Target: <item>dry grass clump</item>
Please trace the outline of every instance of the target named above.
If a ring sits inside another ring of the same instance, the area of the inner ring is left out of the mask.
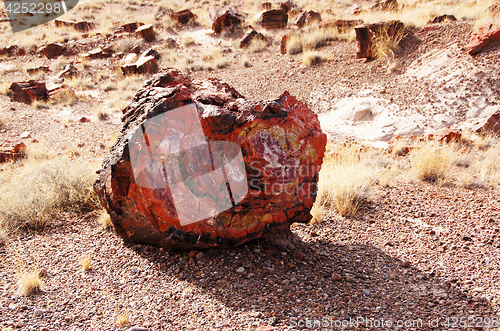
[[[299,35],[293,36],[288,40],[286,44],[286,48],[287,54],[291,55],[300,53],[304,51],[310,50],[314,50],[326,45],[329,42],[337,40],[347,40],[351,37],[346,34],[340,34],[335,27],[335,29],[320,29],[316,27],[310,27]]]
[[[1,82],[0,83],[0,95],[7,96],[10,90],[11,82],[5,81]]]
[[[191,71],[210,70],[220,69],[229,65],[230,63],[226,57],[218,50],[213,50],[202,54],[200,58],[194,59],[185,58],[183,62],[181,62],[180,67],[181,71],[193,72]]]
[[[128,38],[119,39],[115,44],[114,44],[112,48],[114,52],[122,52],[126,54],[130,52],[134,47],[138,46],[142,48],[143,47],[145,43],[143,39],[136,38],[132,37]]]
[[[98,209],[98,201],[92,186],[96,176],[94,167],[81,162],[71,163],[66,160],[60,160],[38,161],[28,160],[23,166],[19,174],[5,183],[0,188],[0,228],[9,233],[15,233],[23,229],[38,229],[43,228],[45,224],[62,212],[84,212]]]
[[[91,268],[91,258],[89,255],[85,255],[79,259],[79,262],[83,270],[84,271],[86,272],[90,270]]]
[[[117,321],[120,326],[125,326],[129,324],[130,322],[130,318],[128,314],[126,313],[122,313],[124,314],[119,314],[117,317]]]
[[[414,175],[419,179],[425,181],[442,183],[452,179],[452,171],[458,157],[458,153],[455,144],[441,144],[434,142],[429,142],[418,147],[411,151],[410,154],[411,169]]]
[[[261,39],[255,38],[246,49],[246,51],[252,53],[256,53],[261,52],[267,50],[267,43],[266,41]]]
[[[25,270],[18,273],[18,283],[17,281],[19,295],[20,294],[24,296],[37,293],[40,289],[42,287],[43,283],[39,275],[39,270],[33,270],[29,271]]]
[[[128,76],[121,76],[122,79],[116,82],[113,82],[114,87],[115,85],[114,91],[111,91],[108,96],[108,100],[106,104],[107,108],[113,111],[119,111],[126,107],[130,102],[133,98],[139,89],[143,87],[143,82],[146,78],[145,76],[135,75]]]
[[[304,52],[302,57],[302,61],[306,66],[316,65],[322,62],[331,60],[331,56],[328,55],[324,53],[316,51],[308,51]]]
[[[73,89],[78,90],[85,90],[90,89],[94,87],[94,82],[92,78],[91,77],[83,76],[75,76],[69,80],[69,84]]]
[[[192,36],[186,36],[184,37],[183,37],[181,42],[183,46],[187,47],[191,47],[197,45],[197,44]]]
[[[242,56],[240,60],[241,65],[247,68],[252,66],[250,59],[246,56]]]
[[[390,60],[392,63],[394,60],[396,51],[397,51],[400,41],[403,39],[404,35],[405,28],[402,28],[395,33],[391,35],[387,29],[384,30],[379,34],[373,38],[373,50],[374,58],[377,59],[385,58]]]
[[[479,171],[480,179],[491,184],[495,184],[496,185],[500,183],[500,162],[499,164],[500,156],[500,142],[497,138],[495,143],[494,143],[480,155],[480,159],[478,163],[476,163],[476,169]]]
[[[371,155],[356,145],[343,145],[335,148],[325,156],[320,173],[318,185],[318,193],[316,201],[312,211],[313,217],[317,220],[324,211],[333,208],[342,216],[351,216],[356,213],[362,201],[368,199],[368,189],[373,184],[377,170],[373,164],[365,162]]]
[[[106,210],[102,210],[100,213],[99,217],[97,219],[97,223],[101,225],[102,227],[106,229],[110,229],[113,228],[113,224],[110,216],[107,212]]]

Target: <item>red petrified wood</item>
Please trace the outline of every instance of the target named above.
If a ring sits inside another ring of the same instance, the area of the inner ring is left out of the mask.
[[[31,80],[27,82],[20,82],[12,83],[10,87],[11,92],[9,94],[14,101],[21,102],[29,104],[36,100],[47,100],[49,96],[46,86],[45,82]]]
[[[101,202],[110,215],[117,232],[125,241],[162,246],[171,249],[200,249],[218,246],[232,247],[261,236],[267,231],[288,229],[292,222],[307,222],[311,219],[310,210],[316,198],[317,182],[326,144],[326,136],[322,131],[316,114],[309,110],[306,104],[285,92],[277,100],[263,101],[251,101],[246,99],[229,85],[214,79],[206,81],[193,81],[174,68],[163,70],[147,81],[124,112],[121,134],[104,161],[99,177],[94,186]],[[238,170],[226,171],[226,175],[249,189],[243,190],[232,182],[213,180],[205,182],[202,177],[218,169],[217,160],[231,161],[231,148],[225,150],[224,159],[213,150],[225,144],[238,147],[241,162]],[[235,203],[211,216],[186,224],[179,216],[187,210],[179,201],[192,206],[190,212],[195,216],[204,208],[215,203],[204,195],[218,198],[229,189]],[[205,146],[209,141],[212,151],[210,157],[194,161],[184,156]],[[181,165],[179,176],[160,182],[171,164]],[[204,136],[201,142],[190,135],[196,130]],[[186,190],[188,179],[200,182]],[[164,155],[163,162],[155,161],[153,155]],[[176,194],[179,185],[184,187],[183,195]],[[200,167],[211,162],[212,166],[202,171]],[[186,151],[182,145],[194,146]],[[205,189],[205,195],[199,193]]]
[[[469,43],[466,47],[467,52],[471,55],[476,54],[480,52],[490,44],[494,42],[500,41],[500,25],[488,24],[479,29],[478,31],[473,34]]]
[[[235,8],[233,7],[222,6],[224,7],[218,7],[210,10],[210,17],[212,21],[212,29],[215,33],[219,33],[223,30],[231,30],[235,27],[240,25],[245,20],[245,16]]]
[[[13,146],[7,146],[9,147],[1,146],[0,147],[0,163],[9,162],[15,162],[25,157],[26,155],[26,146],[25,144],[21,142]]]

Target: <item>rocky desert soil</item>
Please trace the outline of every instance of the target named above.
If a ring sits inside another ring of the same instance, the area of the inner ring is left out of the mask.
[[[500,330],[500,191],[496,184],[469,189],[429,183],[397,180],[389,187],[375,185],[372,189],[373,198],[365,202],[353,217],[341,217],[333,211],[314,224],[293,224],[291,232],[271,234],[233,249],[213,249],[201,252],[169,252],[157,247],[125,244],[117,235],[96,223],[98,212],[81,215],[65,214],[49,222],[45,229],[21,234],[0,248],[0,327],[4,330],[260,330],[293,330],[297,329],[352,330]],[[301,63],[301,55],[280,55],[279,40],[274,40],[265,51],[254,53],[231,52],[233,62],[221,69],[191,72],[192,79],[217,78],[227,82],[248,98],[257,100],[276,98],[285,90],[305,101],[319,116],[332,143],[354,140],[384,148],[392,135],[428,134],[448,125],[458,128],[499,106],[499,44],[494,44],[473,58],[464,51],[475,24],[467,20],[409,29],[393,61],[356,59],[356,42],[334,41],[320,49],[333,59],[311,66]],[[0,97],[0,116],[5,121],[0,133],[1,145],[24,141],[35,149],[76,162],[100,162],[120,131],[120,112],[107,110],[112,93],[133,94],[140,86],[130,80],[130,91],[114,76],[118,58],[97,59],[81,64],[81,54],[108,43],[103,35],[78,39],[75,54],[49,60],[35,51],[19,56],[5,56],[0,61],[2,82],[20,82],[30,78],[25,69],[38,64],[52,68],[43,78],[55,77],[62,63],[75,63],[80,76],[91,81],[76,87],[77,102],[67,105],[42,105],[14,102],[3,93]],[[18,294],[16,272],[22,265],[39,270],[44,284],[39,293],[27,296]],[[181,41],[182,35],[162,32],[161,38],[142,49],[161,47],[165,37],[174,38],[180,46],[173,53],[182,56],[187,52]],[[18,164],[3,164],[1,170],[4,177],[12,176],[23,167]],[[203,32],[183,31],[203,40],[215,38]],[[79,259],[90,256],[91,269],[83,271]],[[252,65],[246,67],[239,62],[244,54]],[[105,109],[109,117],[100,120],[97,113]],[[7,22],[1,22],[3,35],[8,34]]]

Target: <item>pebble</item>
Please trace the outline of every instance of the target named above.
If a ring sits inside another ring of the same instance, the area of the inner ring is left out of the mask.
[[[241,267],[237,269],[236,272],[239,273],[243,273],[245,270],[245,268],[243,267]]]
[[[136,327],[132,327],[127,330],[129,331],[149,331],[149,329],[142,327],[138,327],[134,326]]]
[[[44,310],[39,309],[35,309],[34,313],[34,317],[38,317],[42,316],[45,312]]]
[[[367,296],[371,295],[371,292],[368,290],[364,289],[363,291],[363,295]]]
[[[332,276],[332,280],[335,281],[340,281],[342,280],[342,276],[338,275],[340,274],[333,273]]]

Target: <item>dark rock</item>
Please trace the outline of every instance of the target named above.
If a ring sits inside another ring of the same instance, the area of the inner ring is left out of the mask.
[[[186,10],[179,11],[172,14],[172,18],[174,19],[183,25],[188,23],[190,20],[194,20],[196,19],[196,15],[192,13],[189,9],[184,9]]]
[[[453,15],[443,15],[435,17],[427,23],[431,24],[435,24],[445,22],[450,22],[457,21],[456,17]]]
[[[287,34],[286,34],[282,36],[281,40],[280,49],[280,53],[284,55],[285,54],[287,54],[287,43],[289,40],[291,36]]]
[[[94,28],[95,28],[95,24],[91,22],[85,21],[76,22],[74,21],[56,19],[55,22],[55,26],[58,27],[70,27],[78,31],[85,32],[86,32]]]
[[[144,23],[140,22],[130,22],[132,23],[128,23],[122,26],[120,29],[122,32],[126,32],[131,33],[136,31],[139,27],[144,25]]]
[[[284,10],[285,10],[286,13],[295,14],[302,12],[302,9],[294,3],[294,2],[290,0],[286,0],[280,4],[280,8]]]
[[[49,59],[56,58],[64,53],[65,49],[65,46],[59,43],[52,43],[50,44],[45,46],[39,51],[43,54]]]
[[[36,100],[47,100],[49,96],[46,86],[45,82],[31,80],[27,82],[20,82],[12,83],[10,87],[11,92],[9,94],[12,100],[29,104]]]
[[[21,56],[26,54],[26,52],[24,49],[20,48],[16,45],[10,45],[12,46],[8,46],[2,49],[0,49],[0,55],[13,56]]]
[[[40,72],[49,72],[50,70],[48,66],[44,66],[43,65],[39,66],[30,68],[27,68],[27,73],[30,74],[34,74]]]
[[[112,56],[112,54],[111,50],[104,50],[101,48],[97,48],[95,49],[94,49],[85,54],[82,54],[82,58],[96,59],[100,59],[107,58]]]
[[[490,133],[498,135],[500,134],[500,110],[497,110],[492,114],[482,119],[478,120],[478,124],[477,122],[472,128],[473,131],[480,133]]]
[[[264,11],[261,15],[261,24],[262,28],[266,29],[285,28],[287,25],[288,19],[288,15],[286,11],[282,9],[276,9],[272,10]]]
[[[13,146],[6,146],[0,147],[0,163],[11,162],[16,162],[22,159],[26,156],[26,146],[25,144],[21,142]]]
[[[94,186],[101,202],[109,213],[116,230],[126,241],[151,245],[158,245],[171,249],[197,250],[216,246],[231,247],[262,236],[266,231],[289,229],[291,222],[307,222],[311,219],[310,210],[316,196],[318,175],[325,150],[326,136],[322,131],[317,116],[307,106],[286,92],[276,101],[249,101],[230,86],[217,80],[193,81],[175,69],[165,69],[147,81],[124,112],[122,119],[124,125],[120,136],[103,163],[99,178]]]
[[[212,29],[216,34],[220,33],[224,30],[232,31],[237,27],[241,26],[245,19],[245,15],[236,9],[237,8],[224,6],[211,9],[210,13],[210,17],[212,21]]]
[[[150,24],[145,25],[141,26],[135,30],[136,35],[142,38],[147,42],[151,42],[151,41],[155,40],[155,32],[152,25]]]
[[[394,38],[398,35],[401,34],[404,29],[404,24],[399,21],[389,21],[385,22],[370,24],[366,24],[359,26],[355,27],[358,50],[357,54],[357,58],[366,58],[370,59],[374,57],[373,50],[373,39],[380,36],[384,36],[388,38]]]
[[[250,29],[240,41],[239,46],[241,48],[245,48],[249,46],[252,42],[254,40],[260,40],[264,41],[266,40],[265,36],[261,33],[258,32],[253,29]]]
[[[151,48],[142,53],[141,56],[142,57],[152,56],[158,61],[160,60],[161,56],[155,49]]]
[[[467,52],[471,55],[476,54],[480,52],[490,44],[495,42],[500,41],[500,25],[488,24],[487,25],[480,27],[479,30],[472,35],[471,40],[466,47]]]
[[[299,14],[294,23],[296,25],[301,28],[305,26],[305,25],[309,25],[313,23],[314,22],[320,22],[321,20],[321,15],[317,12],[315,12],[310,10],[308,11],[303,11],[303,12]]]

